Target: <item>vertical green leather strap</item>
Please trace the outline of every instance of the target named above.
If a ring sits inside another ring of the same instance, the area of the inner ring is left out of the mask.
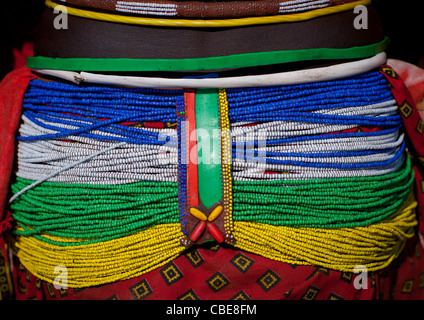
[[[210,208],[215,204],[222,199],[221,155],[221,137],[219,109],[219,98],[217,89],[197,89],[195,102],[196,116],[196,125],[198,156],[198,183],[199,199],[206,208]]]

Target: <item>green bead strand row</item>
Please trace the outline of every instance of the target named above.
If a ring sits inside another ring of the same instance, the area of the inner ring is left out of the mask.
[[[247,221],[282,226],[320,228],[341,228],[366,226],[381,221],[396,212],[406,201],[413,187],[414,176],[409,157],[401,168],[395,172],[387,175],[363,177],[301,180],[277,180],[233,181],[233,221]]]
[[[24,236],[33,236],[39,239],[53,244],[65,246],[87,244],[110,240],[130,234],[161,224],[179,223],[178,196],[178,187],[176,183],[168,182],[148,182],[144,181],[131,184],[117,185],[105,185],[73,184],[50,182],[45,182],[21,195],[11,206],[14,218],[24,230],[15,230],[16,234]],[[12,192],[16,193],[34,182],[17,177],[11,188]],[[66,242],[68,241],[59,242],[50,240],[44,235],[51,235],[71,239],[79,239],[80,241]]]

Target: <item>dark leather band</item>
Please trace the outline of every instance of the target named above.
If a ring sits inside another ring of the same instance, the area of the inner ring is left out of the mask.
[[[121,58],[144,59],[183,59],[225,56],[236,54],[288,50],[297,50],[319,48],[346,48],[369,45],[383,40],[384,36],[379,15],[371,6],[368,11],[368,29],[356,30],[353,23],[356,16],[352,11],[345,12],[296,23],[272,24],[230,28],[166,28],[113,23],[87,19],[68,15],[68,29],[55,29],[54,20],[57,16],[51,9],[46,9],[42,17],[35,38],[34,50],[36,56],[63,58]]]

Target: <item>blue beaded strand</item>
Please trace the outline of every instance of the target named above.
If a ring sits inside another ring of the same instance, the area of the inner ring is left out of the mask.
[[[162,145],[166,144],[170,146],[176,146],[176,140],[166,135],[164,139],[158,139],[159,134],[154,132],[150,132],[142,129],[116,125],[115,123],[131,120],[126,117],[115,118],[107,121],[102,121],[94,119],[75,117],[77,121],[69,121],[52,117],[46,115],[42,115],[26,110],[23,114],[36,124],[47,129],[57,131],[57,133],[26,137],[22,136],[16,137],[20,141],[33,141],[49,139],[56,139],[66,137],[66,136],[77,135],[100,140],[105,140],[127,142],[131,143],[155,145]],[[78,129],[68,129],[46,124],[38,120],[39,119],[70,125],[83,125]],[[88,133],[93,130],[99,130],[108,133],[120,135],[122,137],[105,136]],[[82,122],[78,122],[78,120],[92,123],[89,125]]]
[[[89,92],[93,93],[100,92],[130,92],[135,94],[158,95],[176,95],[183,96],[184,91],[180,89],[166,89],[144,88],[139,88],[123,87],[103,85],[84,84],[78,85],[65,83],[61,82],[43,81],[38,79],[35,79],[30,82],[31,87],[36,88],[42,88],[50,90],[58,91],[79,92]]]
[[[308,162],[293,160],[281,160],[269,158],[266,157],[259,152],[256,153],[256,156],[250,155],[242,150],[239,149],[233,152],[233,158],[242,159],[245,161],[255,163],[263,163],[275,165],[286,165],[303,167],[318,168],[334,169],[351,170],[366,169],[379,168],[389,166],[396,162],[404,155],[405,151],[405,142],[403,142],[401,146],[394,156],[391,159],[379,162],[374,162],[350,164],[332,163],[324,163]]]
[[[349,116],[334,116],[317,114],[312,111],[335,109],[341,109],[351,107],[359,107],[394,101],[392,94],[383,76],[378,71],[372,71],[352,78],[295,85],[288,85],[268,87],[227,89],[227,96],[229,107],[230,122],[243,122],[247,121],[254,122],[277,121],[295,121],[293,117],[297,117],[299,121],[304,121],[308,123],[324,123],[320,120],[314,122],[309,118],[333,117],[334,122],[327,122],[330,124],[384,125],[380,121],[395,121],[386,125],[394,125],[402,119],[394,115],[394,118],[384,117],[361,117],[368,122],[354,123],[355,117]]]
[[[184,99],[177,100],[177,115],[178,121],[177,125],[178,145],[180,146],[178,149],[178,186],[179,204],[180,220],[181,230],[186,236],[189,233],[186,231],[188,222],[186,209],[188,201],[187,194],[187,167],[185,161],[187,154],[187,147],[184,141],[185,137],[183,137],[183,123],[185,123],[185,116],[183,116],[185,110],[185,106],[184,101]]]
[[[313,124],[338,125],[374,126],[395,126],[402,123],[402,119],[400,115],[389,116],[381,117],[359,116],[333,115],[313,113],[301,112],[280,113],[280,112],[266,112],[256,113],[256,112],[248,115],[238,116],[230,115],[230,122],[267,122],[276,121],[299,122]]]
[[[272,146],[286,144],[295,143],[299,143],[307,141],[321,140],[332,139],[357,138],[366,137],[373,137],[382,136],[398,132],[402,127],[401,123],[395,126],[395,127],[379,131],[369,132],[361,132],[339,133],[335,133],[323,135],[300,136],[296,137],[275,139],[270,139],[266,140],[266,146]],[[246,141],[244,142],[233,142],[232,145],[233,147],[237,146],[250,147],[259,147],[259,141]]]

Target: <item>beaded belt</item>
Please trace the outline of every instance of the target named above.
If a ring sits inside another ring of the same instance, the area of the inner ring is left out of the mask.
[[[360,265],[371,271],[381,270],[391,264],[414,234],[417,202],[414,197],[414,167],[407,151],[403,121],[413,113],[401,80],[386,63],[387,40],[383,37],[378,17],[368,1],[323,1],[319,0],[226,2],[83,1],[48,1],[35,48],[36,56],[27,60],[32,72],[23,70],[17,83],[28,83],[22,102],[22,112],[16,149],[16,169],[12,179],[9,209],[14,221],[11,249],[31,274],[53,284],[57,265],[67,267],[67,286],[73,288],[90,287],[138,277],[167,264],[192,248],[211,242],[289,264],[318,266],[342,272],[351,272]],[[59,5],[59,12],[66,11],[73,26],[68,33],[52,29],[55,16],[50,9]],[[369,29],[357,31],[352,28],[356,5],[368,6]],[[334,26],[348,30],[343,36]]]
[[[290,14],[335,6],[356,1],[357,0],[302,0],[298,1],[286,0],[269,0],[265,1],[261,0],[253,1],[222,1],[218,2],[206,1],[119,1],[115,0],[105,1],[68,0],[66,4],[77,8],[116,13],[126,13],[132,15],[163,17],[208,18],[221,18],[244,17],[275,15]],[[63,4],[60,0],[53,3]]]
[[[70,84],[60,80],[46,81],[42,78],[31,81],[23,101],[22,123],[18,140],[18,164],[10,207],[17,222],[15,252],[27,269],[40,278],[52,283],[55,277],[54,266],[67,265],[69,287],[83,287],[132,278],[161,266],[180,255],[188,248],[209,241],[218,241],[272,259],[289,263],[323,266],[341,271],[351,271],[358,265],[366,266],[370,271],[385,268],[400,252],[407,239],[413,236],[416,203],[412,193],[414,175],[405,148],[402,120],[390,81],[396,81],[387,65],[348,77],[316,82],[244,88],[210,89],[154,89],[92,84]]]
[[[92,19],[122,23],[158,26],[187,27],[231,27],[258,24],[263,24],[304,21],[309,19],[354,9],[358,5],[370,5],[372,1],[366,0],[356,1],[352,0],[324,1],[308,0],[302,0],[296,3],[290,1],[285,3],[289,6],[285,8],[284,0],[279,3],[280,9],[276,10],[276,1],[253,1],[249,3],[260,4],[253,7],[237,1],[214,3],[210,1],[202,1],[172,2],[181,8],[189,4],[191,8],[185,12],[171,16],[167,14],[162,14],[157,4],[143,1],[134,1],[126,2],[124,7],[117,6],[113,11],[113,3],[100,1],[71,1],[70,6],[60,1],[46,0],[46,6],[61,11],[65,10],[68,14]],[[150,11],[153,15],[142,8],[151,5],[158,10]],[[137,7],[141,10],[131,10],[131,6]],[[175,16],[179,16],[184,19],[175,19]],[[190,9],[192,13],[186,14]],[[122,10],[125,6],[128,10]],[[151,18],[152,15],[159,18]]]

